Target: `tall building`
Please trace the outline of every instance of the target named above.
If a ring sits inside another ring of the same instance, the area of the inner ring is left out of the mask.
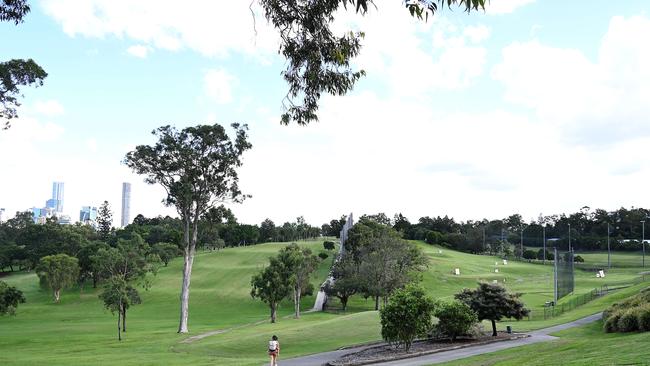
[[[64,182],[53,182],[52,198],[49,200],[47,200],[46,205],[47,208],[50,208],[59,213],[63,212],[64,194]]]
[[[84,224],[89,224],[94,226],[95,222],[96,222],[98,210],[97,207],[85,206],[84,205],[80,211],[79,221]]]
[[[124,181],[122,188],[122,204],[121,223],[121,227],[127,226],[130,222],[130,208],[131,188],[131,184]]]
[[[5,208],[0,208],[0,223],[4,222],[3,221],[3,217],[5,212]]]

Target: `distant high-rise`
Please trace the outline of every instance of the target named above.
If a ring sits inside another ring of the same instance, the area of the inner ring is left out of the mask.
[[[121,223],[121,227],[127,226],[130,222],[130,206],[131,184],[124,181],[122,188],[122,206]]]
[[[50,208],[59,213],[63,212],[64,194],[64,182],[54,182],[52,192],[52,198],[46,202],[46,208]]]
[[[79,220],[81,223],[93,225],[95,224],[97,217],[98,210],[97,207],[85,206],[83,206],[80,212]]]
[[[0,208],[0,223],[4,222],[3,221],[3,216],[5,212],[5,208]]]

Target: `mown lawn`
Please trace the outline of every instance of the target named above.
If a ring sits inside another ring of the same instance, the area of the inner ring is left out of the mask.
[[[258,365],[266,360],[265,348],[267,338],[276,333],[283,342],[283,358],[331,350],[342,346],[378,340],[380,336],[378,313],[373,310],[374,302],[355,295],[347,312],[315,313],[304,314],[299,320],[291,318],[292,304],[284,302],[279,311],[280,318],[277,324],[268,324],[269,310],[265,304],[250,297],[250,278],[285,244],[270,243],[255,246],[226,249],[218,252],[200,253],[195,261],[190,302],[190,336],[214,330],[235,328],[225,333],[214,335],[190,344],[179,343],[189,336],[176,334],[179,312],[178,301],[182,260],[177,259],[158,272],[149,291],[142,291],[143,304],[132,308],[128,314],[128,330],[122,342],[116,340],[116,318],[103,309],[95,290],[88,288],[65,291],[61,304],[53,304],[48,293],[38,288],[38,278],[32,273],[11,275],[2,279],[24,291],[28,302],[20,306],[16,317],[0,317],[0,365],[48,364],[61,365],[115,364],[130,365],[188,364],[197,365]],[[497,257],[471,255],[419,243],[432,262],[429,270],[423,274],[423,284],[430,294],[438,299],[449,300],[464,287],[475,287],[477,282],[497,280],[511,290],[523,293],[523,299],[529,307],[538,308],[552,297],[552,267],[512,261],[505,267]],[[597,312],[632,289],[627,289],[607,296],[549,321],[525,321],[514,323],[515,329],[534,329],[568,321]],[[589,273],[579,272],[576,293],[587,292],[600,283]],[[636,276],[637,270],[629,268],[608,276],[607,280],[628,281]],[[326,277],[331,261],[331,255],[319,268],[312,282],[318,286]],[[322,247],[322,241],[300,242],[317,253]],[[302,302],[303,309],[312,308],[314,297],[308,296]],[[452,275],[453,268],[461,268],[461,276]],[[498,260],[499,273],[493,272]]]
[[[605,365],[650,365],[650,332],[621,334],[622,333],[603,333],[601,321],[595,323],[588,325],[559,332],[553,335],[560,337],[558,340],[514,348],[484,355],[467,358],[438,365],[453,366],[482,366],[486,365],[503,366],[537,365],[541,366],[556,365],[582,365],[586,366]]]

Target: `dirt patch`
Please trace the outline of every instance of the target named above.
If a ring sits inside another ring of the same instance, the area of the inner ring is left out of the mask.
[[[430,341],[426,340],[414,342],[408,353],[403,349],[384,343],[380,345],[366,348],[360,351],[344,355],[337,360],[329,362],[328,365],[333,366],[352,366],[363,365],[415,357],[435,353],[491,343],[518,339],[530,336],[526,334],[510,334],[503,332],[499,332],[497,336],[486,335],[476,338],[460,338],[453,342],[446,340],[442,340]]]

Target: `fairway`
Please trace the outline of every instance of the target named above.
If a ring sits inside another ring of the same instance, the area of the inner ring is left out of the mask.
[[[59,305],[51,303],[50,295],[40,289],[35,274],[17,274],[2,279],[24,291],[28,302],[20,306],[16,317],[0,317],[0,363],[4,365],[33,364],[109,364],[132,365],[183,364],[202,365],[206,364],[257,365],[266,360],[264,346],[271,334],[278,334],[283,345],[282,357],[286,358],[330,350],[343,346],[380,339],[379,319],[372,300],[356,296],[351,299],[348,312],[306,313],[299,320],[291,319],[292,304],[284,302],[279,310],[278,324],[266,323],[270,312],[265,304],[250,297],[250,276],[267,263],[267,259],[288,243],[271,243],[198,254],[194,265],[190,306],[190,336],[221,329],[234,329],[190,343],[179,343],[189,336],[175,334],[178,323],[178,299],[182,261],[179,257],[159,271],[150,290],[142,292],[143,304],[132,308],[128,314],[127,332],[122,343],[116,340],[116,318],[103,309],[96,292],[90,288],[65,292]],[[552,266],[511,261],[505,266],[498,257],[473,255],[418,243],[430,259],[430,267],[423,275],[423,285],[434,298],[448,300],[463,287],[475,287],[478,280],[500,282],[510,290],[523,293],[523,299],[530,308],[539,309],[553,295]],[[511,324],[518,329],[535,329],[575,319],[601,310],[618,297],[616,293],[596,300],[562,316],[546,321],[523,321]],[[577,271],[576,293],[587,292],[603,283],[590,272]],[[605,280],[611,282],[626,283],[638,276],[638,268],[613,269]],[[318,286],[326,276],[331,262],[331,255],[320,266],[312,282]],[[322,241],[299,242],[317,253],[322,247]],[[302,300],[303,311],[310,309],[314,301],[311,295]],[[460,268],[461,275],[451,274],[454,268]],[[499,272],[494,273],[496,261]]]

